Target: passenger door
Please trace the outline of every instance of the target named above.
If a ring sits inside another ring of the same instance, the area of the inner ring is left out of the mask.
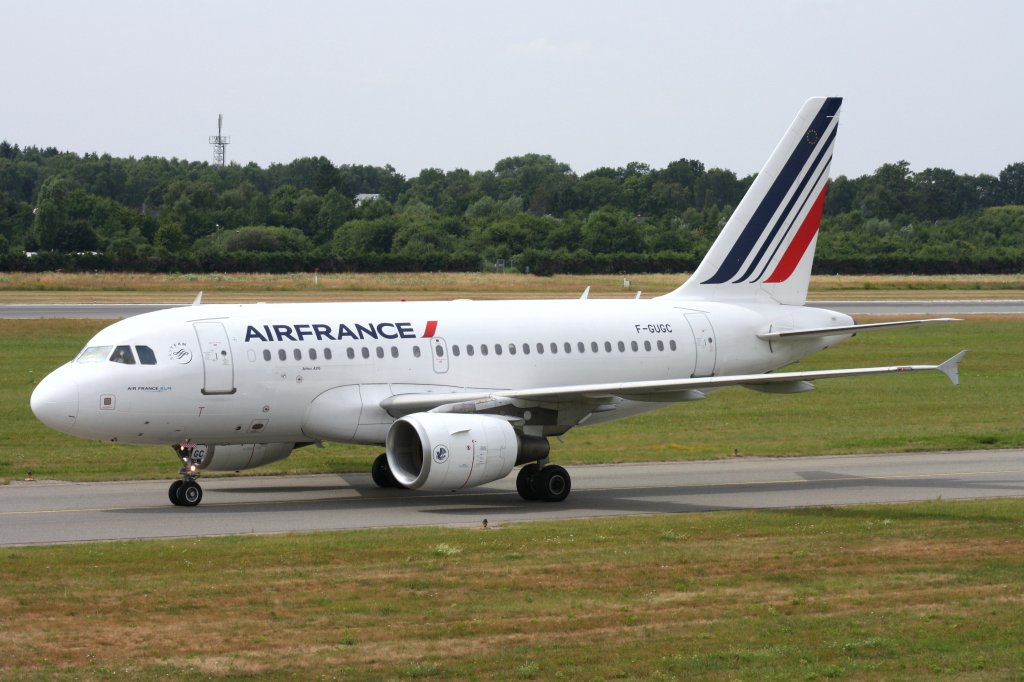
[[[714,330],[707,315],[703,313],[687,313],[685,316],[692,332],[695,346],[695,367],[692,377],[713,377],[716,364],[717,355]]]
[[[217,321],[194,322],[204,368],[204,386],[202,390],[203,395],[224,394],[233,394],[236,390],[233,383],[233,361],[227,333],[222,323]]]

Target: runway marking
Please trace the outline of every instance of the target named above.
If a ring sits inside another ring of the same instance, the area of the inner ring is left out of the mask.
[[[672,488],[681,490],[702,488],[707,489],[764,485],[812,484],[849,481],[874,481],[969,477],[1024,472],[1024,467],[1015,469],[966,472],[932,473],[883,476],[864,476],[852,474],[848,475],[813,479],[802,478],[699,484],[656,485],[640,486],[643,490]],[[217,502],[206,504],[204,508],[225,508],[256,505],[263,506],[320,503],[340,503],[353,501],[376,502],[386,502],[446,499],[456,502],[458,498],[452,497],[451,493],[436,494],[405,497],[371,497],[361,496],[257,501]],[[174,508],[168,504],[126,507],[48,509],[0,512],[0,517],[95,512],[135,511]],[[597,488],[575,488],[575,493],[604,492],[616,490],[630,490],[630,487],[601,487]],[[512,491],[496,490],[481,490],[471,493],[480,496],[508,495]]]

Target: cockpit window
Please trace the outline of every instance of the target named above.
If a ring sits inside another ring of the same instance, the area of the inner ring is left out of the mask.
[[[135,364],[135,359],[130,346],[125,345],[123,346],[117,346],[110,357],[110,361],[125,364]]]
[[[93,363],[102,362],[107,360],[113,347],[109,346],[102,346],[86,347],[80,354],[76,360],[79,363]]]
[[[140,364],[145,365],[156,365],[156,359],[155,354],[150,347],[140,345],[135,347]]]

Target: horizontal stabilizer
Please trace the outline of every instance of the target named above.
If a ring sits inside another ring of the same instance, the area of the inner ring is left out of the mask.
[[[875,323],[833,327],[788,330],[758,334],[757,338],[769,341],[774,341],[790,339],[847,335],[852,335],[865,331],[869,331],[893,327],[962,321],[957,318],[934,318],[928,319]]]

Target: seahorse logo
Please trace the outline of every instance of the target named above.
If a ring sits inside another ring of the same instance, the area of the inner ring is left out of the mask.
[[[173,360],[181,364],[187,364],[191,361],[193,356],[191,351],[183,341],[172,345],[169,350],[169,357]]]

